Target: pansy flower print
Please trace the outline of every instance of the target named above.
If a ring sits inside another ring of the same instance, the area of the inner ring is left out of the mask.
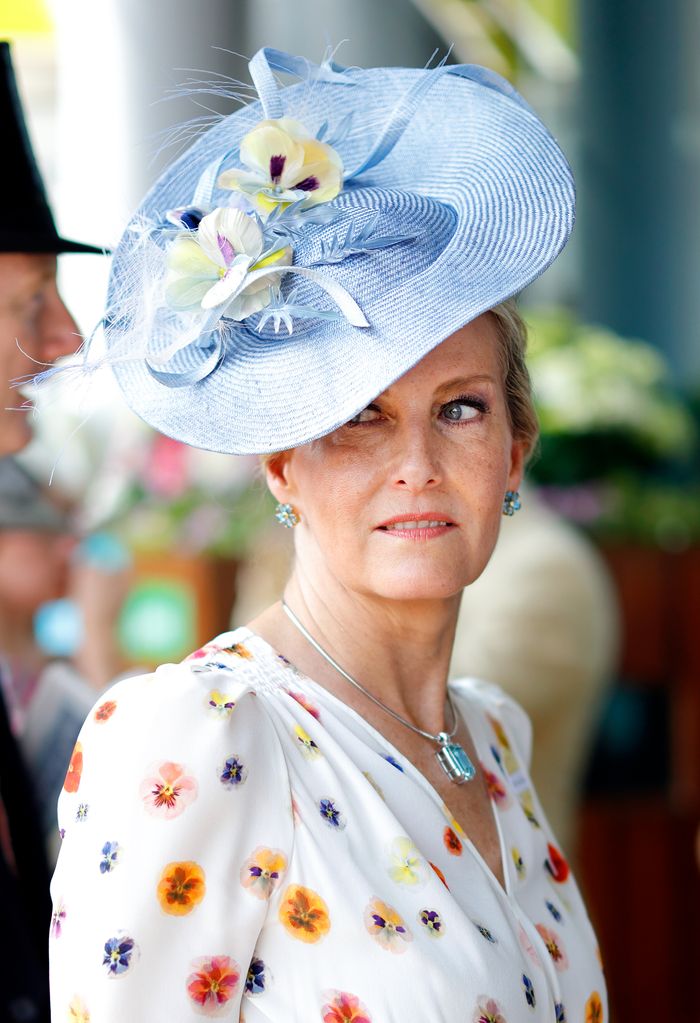
[[[335,801],[327,798],[322,798],[319,802],[319,812],[323,821],[333,829],[342,830],[345,826],[345,820]]]
[[[389,754],[385,754],[383,757],[386,761],[398,770],[404,774],[404,769],[397,759],[393,755]]]
[[[485,768],[482,763],[482,768],[487,787],[487,790],[490,798],[499,809],[504,810],[509,808],[511,804],[511,798],[506,787],[498,776],[494,773]]]
[[[511,855],[516,871],[517,876],[522,880],[526,877],[526,870],[524,862],[518,847],[513,846],[511,849]]]
[[[100,704],[95,711],[93,716],[95,721],[102,724],[110,718],[117,708],[117,702],[109,700]]]
[[[205,873],[197,863],[190,861],[168,863],[162,872],[157,887],[156,894],[162,910],[169,915],[182,916],[189,914],[204,898],[206,892]]]
[[[279,885],[287,865],[286,857],[281,851],[259,846],[244,863],[240,872],[240,880],[242,885],[253,895],[260,899],[268,899],[272,893]]]
[[[294,729],[294,735],[297,741],[297,747],[304,756],[311,761],[321,756],[321,752],[315,741],[309,735],[300,725],[296,725]]]
[[[544,942],[557,970],[562,971],[568,968],[569,964],[568,958],[561,940],[557,933],[541,924],[537,924],[536,929]]]
[[[63,786],[64,790],[71,793],[77,792],[79,788],[82,775],[83,765],[83,749],[81,743],[77,741],[73,751]]]
[[[548,857],[545,861],[545,868],[556,883],[563,883],[568,879],[570,872],[569,867],[567,862],[559,850],[550,843],[548,843]]]
[[[525,954],[535,966],[542,969],[542,964],[539,956],[534,946],[522,925],[519,925],[518,934],[519,943],[521,948]]]
[[[225,788],[236,788],[245,782],[248,773],[246,768],[241,760],[236,754],[233,754],[225,760],[223,765],[219,768],[219,779]]]
[[[261,993],[265,990],[266,982],[266,967],[264,961],[257,957],[253,957],[247,972],[245,984],[245,990],[248,995],[256,995]]]
[[[499,720],[491,715],[487,715],[489,721],[496,736],[500,750],[502,763],[507,773],[512,774],[518,770],[518,764],[511,747],[510,742],[503,726]]]
[[[555,1003],[555,1023],[567,1023],[567,1019],[565,1009],[563,1003]]]
[[[121,850],[118,842],[114,841],[107,841],[102,848],[102,857],[99,864],[100,874],[110,873],[115,868],[120,858]]]
[[[418,919],[428,933],[432,937],[440,937],[445,932],[444,924],[440,915],[435,909],[422,909],[418,915]]]
[[[51,923],[50,933],[53,938],[59,938],[61,934],[63,923],[66,917],[66,910],[62,899],[59,899],[53,909]]]
[[[535,828],[540,829],[540,823],[534,811],[534,800],[532,792],[528,789],[519,794],[519,801],[522,809],[529,823]]]
[[[593,992],[587,1000],[585,1008],[585,1023],[604,1023],[604,1015],[602,1001],[598,992]]]
[[[321,1012],[323,1023],[372,1023],[372,1019],[365,1007],[357,996],[348,992],[334,991],[328,991],[324,993],[325,1003],[322,1007]]]
[[[527,975],[523,974],[522,977],[523,988],[526,1002],[533,1010],[536,1006],[536,997],[533,983]]]
[[[435,864],[429,861],[429,865],[439,879],[449,892],[449,887],[446,880],[445,876],[441,869]]]
[[[463,849],[462,842],[454,830],[450,826],[444,828],[443,839],[445,847],[450,854],[456,856],[461,856]]]
[[[233,655],[245,660],[253,660],[253,655],[247,647],[242,643],[237,643],[221,648],[222,652]]]
[[[202,957],[192,962],[191,967],[192,971],[187,979],[187,993],[193,1008],[200,1014],[212,1017],[224,1015],[230,1010],[230,1001],[237,989],[241,974],[238,964],[228,956],[220,955],[218,956]]]
[[[320,712],[317,706],[304,694],[300,692],[291,690],[287,690],[288,694],[302,707],[317,720],[320,720]]]
[[[474,922],[475,926],[483,938],[489,942],[493,944],[497,944],[497,940],[489,928],[478,922]]]
[[[90,1023],[90,1013],[84,1001],[80,996],[77,995],[72,998],[68,1008],[67,1017],[67,1023]]]
[[[558,909],[550,900],[546,900],[545,904],[550,913],[556,922],[560,923],[562,920],[562,914]]]
[[[139,793],[147,813],[168,820],[178,817],[196,797],[198,789],[196,780],[187,774],[184,765],[167,761],[152,766],[146,779],[140,784]]]
[[[316,943],[327,934],[331,926],[328,908],[321,896],[309,888],[298,885],[290,885],[285,891],[279,911],[279,919],[290,935],[306,943]]]
[[[364,915],[365,925],[369,933],[381,947],[394,953],[402,953],[406,951],[406,943],[412,941],[412,934],[396,910],[377,898],[373,898],[367,906]]]
[[[390,849],[390,862],[388,870],[389,876],[397,884],[415,887],[423,885],[427,879],[427,864],[410,838],[403,836],[395,839],[392,843]]]
[[[235,701],[227,694],[222,693],[216,689],[209,692],[206,702],[207,706],[218,716],[222,718],[229,717],[235,705]]]
[[[473,1023],[508,1023],[504,1015],[501,1007],[497,1001],[487,996],[483,996],[478,999],[476,1008],[473,1017]]]
[[[85,821],[87,818],[89,810],[89,804],[85,803],[80,803],[77,809],[75,817],[76,822],[80,823]]]
[[[136,944],[132,937],[119,935],[109,938],[104,945],[103,964],[106,968],[108,975],[112,978],[121,977],[132,967],[135,960]]]

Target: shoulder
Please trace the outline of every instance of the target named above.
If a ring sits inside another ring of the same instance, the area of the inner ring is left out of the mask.
[[[450,690],[457,696],[477,704],[490,720],[492,727],[501,727],[505,732],[509,740],[513,743],[522,762],[529,768],[532,751],[532,724],[529,716],[520,704],[507,693],[499,685],[476,678],[461,678],[450,682]]]

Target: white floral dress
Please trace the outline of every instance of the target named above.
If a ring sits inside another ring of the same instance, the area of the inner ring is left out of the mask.
[[[595,1023],[608,1020],[604,981],[595,937],[566,861],[556,847],[528,779],[530,728],[524,712],[498,688],[471,679],[452,683],[453,697],[471,732],[489,786],[500,835],[507,892],[500,885],[427,780],[358,715],[293,667],[250,630],[238,629],[220,637],[179,665],[164,665],[151,675],[124,680],[103,697],[86,722],[71,761],[58,809],[63,845],[52,887],[52,1002],[54,1023],[185,1023],[203,1016],[250,1023]]]

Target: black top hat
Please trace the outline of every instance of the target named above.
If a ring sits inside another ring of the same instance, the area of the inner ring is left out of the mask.
[[[0,122],[3,138],[3,157],[0,163],[0,187],[3,195],[10,198],[5,204],[0,222],[0,252],[44,253],[48,254],[72,252],[103,253],[103,249],[61,238],[57,233],[41,176],[33,152],[26,127],[13,69],[9,43],[0,41]]]

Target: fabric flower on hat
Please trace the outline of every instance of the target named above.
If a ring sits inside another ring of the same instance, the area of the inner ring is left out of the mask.
[[[218,208],[202,218],[196,231],[185,231],[177,236],[168,250],[168,280],[166,286],[166,301],[173,309],[184,310],[197,308],[212,309],[227,303],[226,316],[239,321],[264,308],[271,301],[271,289],[278,281],[273,274],[246,284],[248,273],[276,265],[285,266],[291,264],[291,250],[285,245],[264,256],[264,233],[257,218],[238,209]]]
[[[312,137],[299,122],[289,117],[276,120],[263,120],[243,138],[240,147],[240,159],[248,170],[230,169],[221,174],[218,181],[220,187],[242,191],[247,194],[262,212],[270,212],[281,204],[285,205],[301,200],[308,206],[330,201],[337,196],[342,187],[343,169],[339,155],[331,146]]]

